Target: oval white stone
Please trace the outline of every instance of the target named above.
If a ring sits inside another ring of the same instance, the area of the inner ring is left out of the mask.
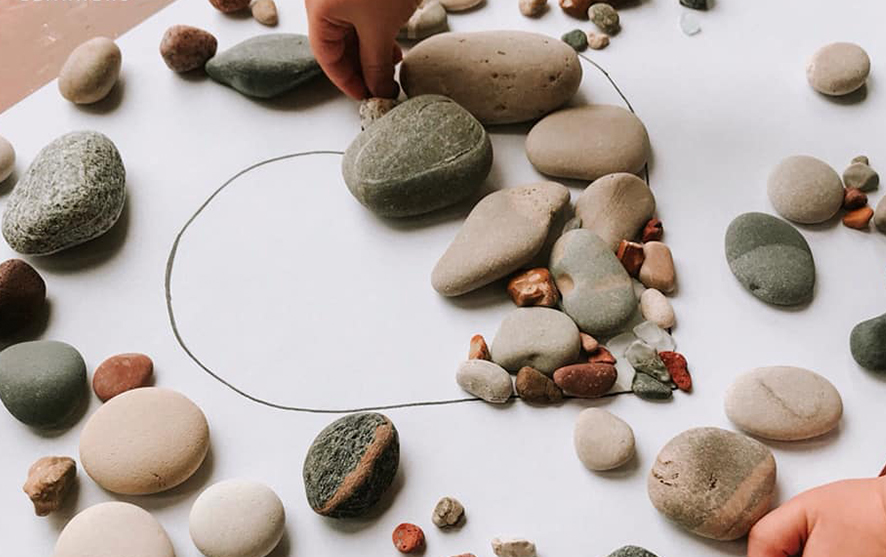
[[[497,364],[486,360],[472,359],[463,362],[459,365],[456,376],[456,380],[459,386],[468,393],[491,403],[504,403],[508,401],[513,392],[513,385],[510,376],[507,371]]]
[[[635,455],[635,441],[632,429],[628,424],[616,416],[605,410],[597,408],[588,408],[580,413],[576,421],[574,432],[574,441],[575,449],[579,459],[591,471],[602,471],[614,469],[628,462]]]
[[[768,196],[775,210],[786,219],[803,224],[812,224],[824,222],[834,216],[842,206],[844,191],[840,175],[826,163],[811,156],[800,155],[789,157],[780,162],[771,173],[768,180]]]
[[[643,317],[648,321],[654,323],[662,329],[671,329],[675,324],[675,314],[672,305],[665,295],[658,290],[653,288],[649,288],[642,291],[640,298],[640,306]]]
[[[869,75],[871,67],[870,58],[864,49],[853,43],[839,42],[824,46],[814,54],[807,67],[807,78],[810,85],[817,91],[825,95],[840,96],[854,92],[864,85]]]
[[[164,529],[151,514],[137,506],[122,502],[106,502],[89,507],[78,514],[67,524],[57,540],[53,557],[175,557],[174,549]]]

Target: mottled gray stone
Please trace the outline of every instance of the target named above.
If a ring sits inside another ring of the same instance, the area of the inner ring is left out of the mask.
[[[657,557],[656,555],[640,547],[629,545],[618,549],[611,553],[608,557]]]
[[[761,443],[739,434],[712,427],[693,428],[680,434],[667,443],[660,452],[649,475],[647,485],[649,498],[655,507],[665,516],[693,533],[703,537],[720,540],[733,540],[746,535],[752,526],[768,511],[776,480],[776,464],[772,453]]]
[[[346,416],[335,421],[320,432],[308,450],[303,469],[303,476],[307,499],[312,509],[319,514],[335,518],[347,518],[361,516],[379,501],[394,480],[399,464],[399,439],[398,432],[388,417],[377,413],[360,413]]]
[[[858,323],[852,330],[850,336],[850,345],[852,356],[860,366],[870,370],[886,372],[886,313],[868,320]]]
[[[359,202],[380,216],[391,217],[404,217],[422,214],[451,205],[475,193],[490,171],[492,162],[492,147],[485,129],[473,116],[452,100],[438,95],[425,95],[410,99],[394,108],[383,118],[357,136],[345,153],[342,165],[343,176],[350,191]]]
[[[596,25],[601,30],[609,35],[613,35],[619,32],[620,28],[620,20],[618,12],[610,4],[601,2],[592,4],[588,11],[589,20]]]
[[[853,187],[865,192],[873,190],[877,188],[879,184],[879,175],[869,164],[861,162],[853,162],[843,171],[843,182],[846,188]]]
[[[2,233],[10,247],[22,254],[41,255],[53,253],[93,239],[107,232],[118,220],[125,202],[125,170],[119,152],[111,140],[98,132],[82,131],[69,133],[58,138],[42,149],[13,190],[4,212],[2,222]]]
[[[639,397],[646,400],[666,400],[672,398],[673,394],[673,390],[668,386],[649,375],[645,373],[635,373],[631,386],[631,390]]]
[[[306,36],[297,34],[274,33],[262,35],[248,39],[213,57],[206,63],[205,68],[208,75],[217,82],[227,85],[245,95],[260,98],[271,98],[293,89],[323,72],[312,53]]]
[[[569,231],[558,239],[552,251],[550,269],[562,297],[561,304],[564,312],[569,315],[583,332],[593,335],[602,335],[615,332],[626,323],[637,308],[638,304],[630,277],[608,246],[599,236],[586,229]]]
[[[86,367],[83,359],[77,350],[65,343],[54,341],[35,341],[16,344],[0,352],[0,398],[7,409],[16,419],[28,425],[41,428],[49,428],[60,425],[76,411],[86,392]]]
[[[578,52],[586,50],[588,46],[588,41],[586,33],[580,29],[575,29],[562,35],[561,40]]]
[[[641,340],[638,340],[631,344],[626,351],[625,356],[636,371],[646,374],[654,378],[663,383],[672,380],[666,366],[659,356],[656,350]]]
[[[742,285],[757,298],[774,305],[795,305],[809,301],[813,295],[815,280],[815,266],[811,250],[800,232],[783,220],[761,213],[745,213],[735,218],[729,226],[725,236],[725,253],[731,270]]]
[[[515,373],[524,366],[532,367],[547,375],[551,375],[556,369],[577,362],[580,351],[580,340],[579,331],[575,324],[566,314],[553,309],[541,307],[517,308],[507,315],[502,322],[490,348],[492,360],[510,372]]]

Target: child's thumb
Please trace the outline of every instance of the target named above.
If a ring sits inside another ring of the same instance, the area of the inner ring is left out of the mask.
[[[396,98],[399,92],[399,87],[394,80],[394,52],[395,44],[393,38],[373,30],[366,31],[358,28],[359,49],[364,82],[373,97]]]

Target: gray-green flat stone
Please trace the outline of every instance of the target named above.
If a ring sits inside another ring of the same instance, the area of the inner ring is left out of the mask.
[[[215,56],[206,63],[205,70],[210,77],[218,82],[229,86],[245,95],[260,98],[271,98],[291,90],[318,75],[322,72],[311,50],[306,36],[297,34],[274,33],[257,36],[242,42]]]
[[[867,369],[877,371],[886,371],[886,314],[858,323],[852,330],[850,336],[850,348],[853,357],[859,365]]]
[[[399,464],[399,439],[397,431],[390,419],[379,413],[360,413],[346,416],[335,421],[320,432],[309,449],[303,466],[303,476],[307,499],[313,510],[319,514],[335,518],[357,517],[364,514],[379,501],[394,480]]]
[[[735,218],[729,226],[725,236],[725,253],[731,270],[742,285],[756,297],[768,303],[778,305],[795,305],[809,301],[813,295],[815,280],[815,267],[812,253],[805,239],[792,225],[773,216],[761,213],[745,213]]]
[[[346,151],[342,165],[343,176],[350,191],[359,202],[380,216],[389,217],[405,217],[427,213],[456,203],[476,192],[490,171],[493,157],[491,143],[483,126],[467,111],[450,99],[437,95],[423,95],[411,99],[399,105],[368,129],[360,133]]]
[[[573,321],[561,311],[543,307],[516,308],[504,318],[490,346],[491,357],[493,361],[510,372],[515,373],[527,365],[549,376],[558,368],[578,362],[581,348],[579,330]]]
[[[630,546],[625,546],[611,553],[608,557],[657,557],[656,555],[640,547],[629,545]]]
[[[76,411],[86,392],[86,367],[83,359],[77,350],[65,343],[54,341],[35,341],[16,344],[0,352],[0,398],[7,409],[16,419],[28,425],[41,428],[50,428],[61,424]]]
[[[586,33],[580,29],[575,29],[562,35],[561,40],[578,52],[586,50],[588,46],[588,39]]]
[[[638,304],[630,277],[610,249],[609,245],[594,233],[586,229],[578,229],[566,233],[557,240],[552,251],[550,269],[562,297],[562,310],[571,317],[582,331],[595,336],[615,332],[626,323],[637,308]]]
[[[42,149],[13,190],[4,212],[2,222],[2,233],[10,247],[19,253],[35,255],[46,255],[83,243],[104,234],[115,224],[121,213],[125,202],[125,170],[119,153],[112,141],[100,133],[91,131],[66,133]]]
[[[672,398],[673,392],[671,388],[648,374],[639,372],[634,375],[631,386],[631,390],[639,397],[646,400],[666,400]]]
[[[652,377],[663,383],[670,382],[671,378],[666,366],[661,359],[656,350],[641,340],[638,340],[631,344],[625,352],[625,356],[636,371],[643,373]]]

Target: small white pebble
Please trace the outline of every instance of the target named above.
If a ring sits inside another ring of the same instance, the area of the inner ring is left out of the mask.
[[[610,43],[610,36],[604,33],[600,33],[588,32],[588,45],[591,49],[596,50],[600,50],[607,47]]]
[[[684,12],[680,18],[680,26],[682,30],[686,35],[691,36],[698,34],[701,30],[700,24],[696,16],[689,12]]]
[[[492,549],[496,556],[501,557],[536,557],[536,548],[534,543],[528,540],[520,538],[509,539],[503,540],[495,537],[492,541]]]
[[[648,321],[654,323],[662,329],[671,329],[675,324],[675,314],[672,306],[667,298],[657,289],[650,288],[644,291],[640,298],[640,306],[643,317]]]
[[[373,123],[382,117],[397,105],[397,100],[376,97],[363,100],[359,108],[359,113],[361,120],[361,129],[365,130]]]

